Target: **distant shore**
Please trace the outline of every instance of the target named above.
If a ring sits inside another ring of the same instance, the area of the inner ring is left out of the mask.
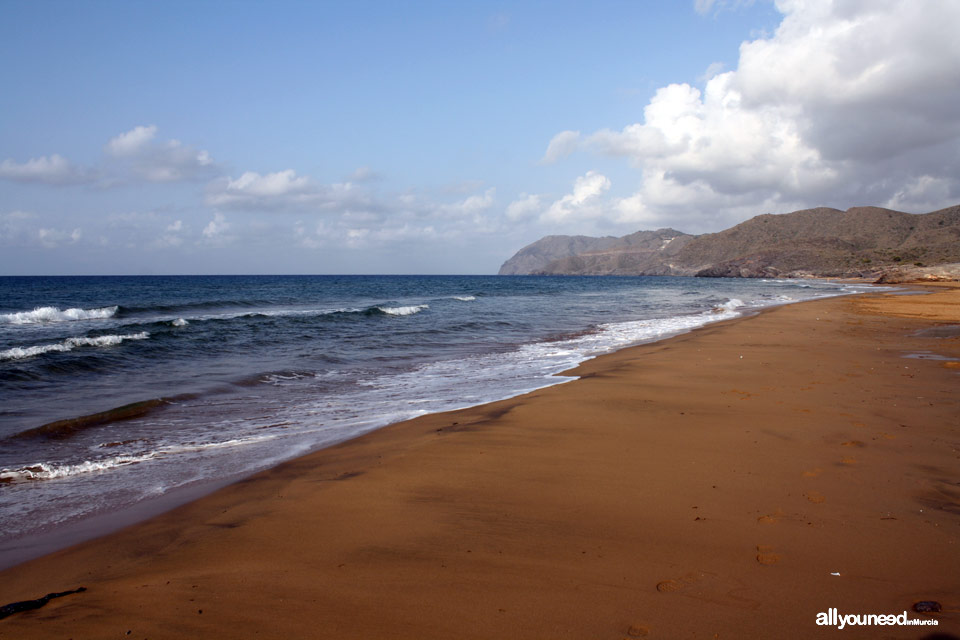
[[[492,404],[406,421],[276,467],[143,523],[0,572],[0,605],[82,587],[88,590],[0,620],[0,638],[90,637],[439,638],[809,637],[837,631],[816,625],[818,612],[901,614],[938,620],[938,627],[846,628],[849,637],[919,638],[925,632],[960,633],[960,472],[957,465],[960,436],[960,289],[942,286],[929,295],[870,294],[788,305],[590,360],[571,372],[582,379]],[[937,615],[912,612],[917,601],[937,601],[943,608]]]

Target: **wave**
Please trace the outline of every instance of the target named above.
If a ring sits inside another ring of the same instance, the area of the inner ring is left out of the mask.
[[[186,326],[190,323],[189,322],[183,318],[178,318],[174,320],[173,320],[170,324],[175,327],[182,327]]]
[[[713,307],[713,312],[717,313],[734,311],[737,308],[745,306],[745,303],[741,300],[737,298],[732,298],[714,308]]]
[[[26,347],[16,347],[0,352],[0,361],[22,359],[36,356],[51,352],[71,352],[74,348],[88,346],[97,347],[114,346],[128,340],[143,340],[149,338],[150,333],[145,331],[136,334],[118,335],[109,335],[94,337],[71,337],[59,343]]]
[[[158,398],[129,404],[93,414],[60,420],[20,432],[9,437],[15,439],[22,439],[38,437],[61,438],[67,437],[80,430],[112,422],[140,417],[160,406],[170,404],[170,399]]]
[[[466,296],[452,296],[453,299],[460,301],[467,302],[474,301],[476,300],[476,296],[468,295]]]
[[[429,305],[425,304],[416,305],[393,307],[378,306],[374,308],[381,312],[389,315],[404,316],[416,314],[425,309],[429,308]]]
[[[120,455],[100,460],[86,461],[76,464],[37,463],[15,469],[6,469],[0,470],[0,483],[8,483],[29,481],[46,480],[68,477],[87,473],[107,470],[149,460],[158,456],[159,452],[151,452],[140,455]]]
[[[52,480],[105,471],[179,454],[202,452],[213,450],[234,448],[275,439],[275,434],[259,434],[252,436],[242,437],[219,441],[172,445],[141,453],[123,454],[95,460],[85,460],[76,464],[49,462],[39,462],[16,468],[8,468],[0,469],[0,484],[30,482]]]
[[[60,322],[112,318],[117,312],[119,307],[115,306],[91,309],[71,308],[63,310],[53,306],[37,307],[30,311],[0,314],[0,324],[12,324],[17,325]]]

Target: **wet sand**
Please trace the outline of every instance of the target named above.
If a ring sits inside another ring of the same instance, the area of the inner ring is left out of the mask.
[[[0,572],[0,605],[84,586],[87,591],[51,600],[45,607],[0,619],[0,638],[695,638],[923,637],[935,632],[960,634],[960,334],[942,325],[960,324],[959,289],[938,289],[936,295],[841,298],[782,307],[589,361],[574,371],[582,379],[501,402],[401,423],[269,470],[149,521]],[[940,601],[939,627],[818,627],[819,612],[900,614],[922,600]]]

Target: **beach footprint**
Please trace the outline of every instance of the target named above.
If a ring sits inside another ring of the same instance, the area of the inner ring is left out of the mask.
[[[629,626],[627,630],[627,638],[643,638],[649,636],[650,630],[647,625],[640,623],[634,623]]]
[[[773,547],[768,545],[757,545],[756,548],[757,551],[756,560],[760,565],[772,565],[777,563],[782,557],[778,554],[774,553]]]
[[[665,580],[657,583],[656,590],[661,593],[669,595],[673,594],[722,605],[748,609],[755,609],[760,606],[760,602],[748,596],[750,590],[739,582],[725,579],[719,575],[707,572],[698,571],[686,574],[678,578]]]

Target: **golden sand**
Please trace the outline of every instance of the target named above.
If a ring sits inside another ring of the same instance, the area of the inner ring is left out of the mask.
[[[937,322],[960,323],[956,290],[926,296],[876,296],[824,300],[784,307],[592,360],[575,370],[581,380],[497,403],[405,422],[287,463],[137,526],[0,572],[0,604],[85,586],[87,591],[50,601],[44,608],[0,619],[0,638],[633,638],[707,638],[914,637],[960,629],[960,376],[940,360],[904,357],[924,353],[960,361],[960,337],[914,337]],[[935,616],[939,627],[828,628],[816,626],[817,614],[834,607],[843,612]],[[912,613],[911,606],[922,599],[942,603],[940,614]]]

